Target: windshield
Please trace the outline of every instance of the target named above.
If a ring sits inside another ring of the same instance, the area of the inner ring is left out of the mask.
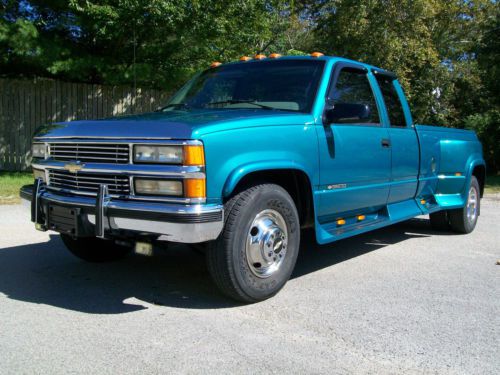
[[[281,110],[307,113],[311,111],[314,100],[324,65],[324,61],[318,60],[277,60],[242,63],[225,65],[207,70],[198,75],[186,84],[170,101],[163,111],[179,109],[185,110],[196,109],[243,109]]]

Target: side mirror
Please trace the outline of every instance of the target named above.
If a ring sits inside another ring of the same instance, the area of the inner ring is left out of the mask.
[[[324,115],[324,124],[341,123],[347,124],[352,123],[365,123],[370,121],[371,115],[371,111],[369,105],[363,104],[343,103],[339,103],[330,108],[326,109]]]

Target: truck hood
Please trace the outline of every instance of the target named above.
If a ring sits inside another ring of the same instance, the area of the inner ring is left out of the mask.
[[[123,116],[100,120],[85,120],[55,123],[38,128],[35,139],[60,138],[116,138],[139,139],[193,139],[212,132],[233,129],[240,127],[302,124],[313,123],[313,115],[281,111],[254,109],[227,109],[222,110],[171,111],[167,112],[156,112],[139,115]]]

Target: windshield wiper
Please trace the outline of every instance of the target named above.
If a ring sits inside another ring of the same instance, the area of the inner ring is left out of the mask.
[[[169,108],[180,109],[188,109],[191,107],[185,103],[172,103],[170,104],[169,104],[164,107],[160,108],[157,112],[161,112]]]
[[[257,106],[263,109],[271,110],[275,110],[276,108],[262,104],[261,104],[254,100],[235,100],[231,99],[233,100],[229,100],[214,102],[206,103],[206,106],[213,105],[234,104],[249,104]]]

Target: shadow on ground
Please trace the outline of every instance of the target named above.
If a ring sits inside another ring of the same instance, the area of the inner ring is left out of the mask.
[[[151,304],[182,308],[202,309],[215,308],[227,308],[239,306],[233,302],[221,296],[211,280],[205,265],[204,256],[183,245],[172,245],[167,250],[159,249],[152,258],[134,255],[118,262],[103,264],[91,264],[83,262],[68,253],[58,235],[51,235],[49,242],[0,249],[0,292],[12,299],[34,303],[50,305],[66,309],[97,314],[119,314],[145,309]],[[317,246],[311,232],[304,233],[299,259],[292,278],[296,278],[342,262],[378,249],[416,237],[436,234],[430,228],[428,220],[414,219],[403,223],[324,246]]]

